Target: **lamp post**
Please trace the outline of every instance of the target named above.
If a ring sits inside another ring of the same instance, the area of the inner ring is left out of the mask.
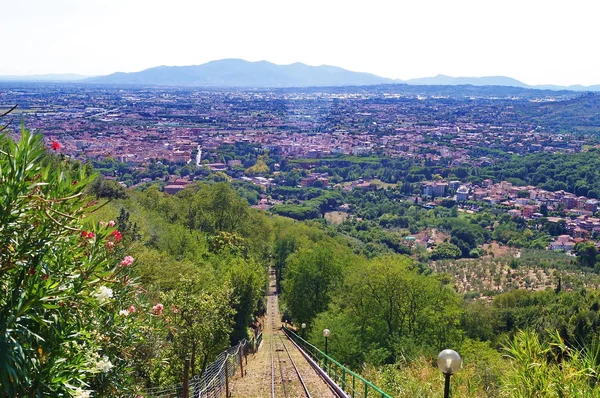
[[[455,350],[447,349],[440,352],[437,359],[437,363],[438,367],[442,372],[445,376],[444,398],[449,398],[450,394],[450,379],[451,375],[457,372],[460,368],[462,364],[462,360],[459,354]]]
[[[330,335],[330,330],[328,329],[324,329],[323,331],[323,335],[325,339],[325,354],[328,355],[328,338]]]
[[[304,338],[305,335],[306,323],[302,323],[301,326],[301,334]]]

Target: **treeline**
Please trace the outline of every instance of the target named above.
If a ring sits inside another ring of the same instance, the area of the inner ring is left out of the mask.
[[[570,154],[554,154],[540,153],[523,156],[514,156],[506,161],[499,162],[491,166],[481,169],[479,173],[480,178],[490,177],[497,181],[506,180],[511,181],[518,185],[534,185],[550,191],[564,190],[580,196],[586,196],[590,198],[600,198],[600,161],[598,149],[592,148],[585,152]]]
[[[327,191],[311,190],[304,194],[301,189],[296,188],[280,187],[275,191],[285,191],[289,195],[297,195],[301,197],[308,197],[309,199],[297,204],[291,203],[276,205],[272,207],[271,211],[276,214],[292,218],[298,220],[305,220],[324,217],[326,212],[334,210],[343,203],[342,195],[336,191]],[[317,195],[312,195],[313,191]]]

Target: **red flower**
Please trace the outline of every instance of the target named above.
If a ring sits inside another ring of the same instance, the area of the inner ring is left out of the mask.
[[[82,230],[81,235],[84,239],[93,239],[95,236],[96,235],[92,232],[83,231]]]
[[[117,230],[116,230],[111,233],[112,238],[113,236],[114,238],[117,243],[121,241],[122,237],[122,234]]]
[[[55,151],[59,150],[61,147],[61,145],[57,142],[56,141],[52,141],[51,144],[51,148]]]
[[[36,271],[35,268],[32,267],[28,270],[27,275],[35,275]]]

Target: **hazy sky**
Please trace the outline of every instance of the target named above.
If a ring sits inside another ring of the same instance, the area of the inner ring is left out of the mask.
[[[74,73],[93,75],[107,74],[117,71],[136,71],[159,65],[192,65],[223,58],[241,58],[252,61],[266,60],[281,64],[302,62],[312,65],[328,64],[388,77],[405,79],[443,74],[458,76],[507,75],[531,84],[600,84],[599,2],[595,0],[517,0],[393,0],[387,1],[285,0],[0,0],[0,75],[15,74]]]

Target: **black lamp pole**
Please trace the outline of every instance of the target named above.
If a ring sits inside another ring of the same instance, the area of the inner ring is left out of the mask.
[[[445,377],[444,397],[445,398],[449,398],[450,396],[450,380],[451,374],[449,373],[444,373]]]

